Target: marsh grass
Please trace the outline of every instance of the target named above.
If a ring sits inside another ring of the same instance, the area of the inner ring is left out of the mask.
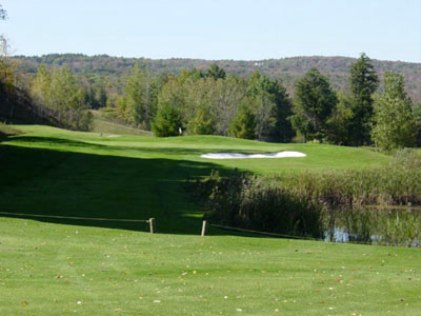
[[[323,218],[323,225],[325,229],[327,240],[335,241],[335,231],[342,231],[342,236],[338,239],[343,240],[343,233],[349,241],[353,241],[386,245],[416,247],[421,247],[421,208],[396,208],[370,207],[368,208],[359,208],[338,210],[334,210],[324,213]]]
[[[266,177],[259,177],[238,173],[229,177],[222,177],[215,171],[211,176],[193,186],[205,202],[205,207],[208,211],[205,217],[210,221],[225,225],[270,232],[306,237],[321,238],[323,235],[321,223],[321,206],[298,195],[294,192],[289,191],[278,182],[268,181]]]
[[[421,205],[421,160],[415,152],[406,150],[397,153],[387,166],[364,170],[357,170],[316,173],[305,172],[296,177],[285,179],[277,178],[279,182],[286,181],[289,188],[300,196],[304,196],[309,200],[316,200],[330,207],[354,207],[370,205],[381,205],[385,206],[398,205]]]
[[[419,220],[407,214],[402,221],[395,221],[384,211],[378,211],[376,218],[373,212],[365,211],[371,206],[375,205],[384,207],[421,205],[421,160],[414,152],[406,150],[397,153],[387,166],[375,169],[314,173],[306,172],[290,177],[273,176],[269,177],[238,174],[223,178],[216,172],[196,186],[201,191],[200,195],[207,201],[207,217],[212,220],[227,225],[298,236],[309,236],[320,239],[325,232],[339,225],[345,227],[348,232],[355,232],[354,241],[372,241],[375,234],[378,241],[389,244],[411,244],[421,237],[416,226]],[[334,211],[345,209],[346,217]],[[337,216],[341,217],[342,222],[335,224]]]

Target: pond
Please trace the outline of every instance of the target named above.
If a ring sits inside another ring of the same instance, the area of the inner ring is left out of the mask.
[[[324,241],[343,242],[352,242],[396,246],[421,247],[421,208],[402,207],[400,208],[385,208],[369,207],[371,208],[344,210],[334,210],[326,211],[322,217],[324,236]]]

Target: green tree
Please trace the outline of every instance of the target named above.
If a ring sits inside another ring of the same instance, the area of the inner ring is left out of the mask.
[[[294,134],[290,121],[287,119],[292,115],[291,104],[286,89],[279,80],[274,80],[263,75],[259,72],[254,72],[248,81],[248,96],[252,98],[254,103],[253,107],[256,111],[257,127],[257,137],[260,139],[264,139],[272,141],[289,142]]]
[[[185,86],[185,81],[178,77],[170,77],[163,85],[159,92],[158,97],[158,109],[170,104],[181,111],[182,109],[186,107],[186,102],[187,94]]]
[[[397,148],[404,147],[411,147],[416,145],[416,122],[414,114],[412,111],[412,103],[410,99],[406,94],[404,90],[404,79],[402,75],[395,73],[385,73],[384,84],[385,89],[384,93],[375,99],[374,108],[374,126],[372,132],[372,138],[376,146],[387,151]]]
[[[328,119],[327,123],[329,127],[327,137],[329,142],[336,144],[343,145],[348,145],[351,143],[350,132],[350,127],[352,123],[353,116],[352,107],[352,100],[348,97],[344,95],[338,94],[338,103],[330,118]]]
[[[155,117],[152,123],[152,129],[155,135],[159,137],[164,137],[175,136],[180,135],[180,131],[183,127],[182,117],[179,111],[173,106],[169,104],[165,104],[159,108]]]
[[[85,90],[85,97],[87,104],[91,107],[89,108],[97,109],[105,107],[107,104],[107,98],[108,100],[107,92],[105,86],[105,84],[102,79],[95,76],[95,77],[90,79]]]
[[[84,94],[80,84],[76,79],[70,70],[66,67],[63,67],[55,70],[51,74],[51,82],[49,86],[49,91],[46,92],[46,105],[55,112],[55,115],[60,123],[65,127],[80,130],[88,130],[92,121],[92,114],[88,111],[88,107],[85,101]]]
[[[417,130],[416,137],[417,143],[417,147],[421,147],[421,103],[419,103],[414,106],[414,115],[416,120]]]
[[[370,143],[370,134],[373,112],[373,94],[376,90],[378,86],[378,77],[373,65],[367,55],[363,53],[357,61],[351,66],[350,73],[350,85],[352,96],[352,106],[353,116],[352,123],[350,127],[351,141],[353,145],[361,145]]]
[[[178,76],[171,78],[163,85],[158,97],[158,109],[166,104],[170,104],[180,112],[183,120],[187,126],[187,132],[191,134],[206,134],[210,133],[222,135],[228,135],[231,122],[237,112],[238,106],[244,98],[245,92],[245,87],[244,82],[233,76],[228,76],[224,79],[220,79],[216,80],[212,78],[196,76],[190,76],[191,72],[184,72]]]
[[[238,112],[239,105],[242,103],[246,95],[246,84],[244,80],[231,75],[222,80],[211,80],[215,82],[209,92],[210,105],[215,116],[215,128],[217,134],[226,136],[230,134],[230,128],[231,124]]]
[[[185,97],[182,111],[183,117],[187,125],[187,132],[190,134],[213,134],[215,131],[215,113],[210,95],[211,92],[214,88],[216,81],[212,79],[198,77],[191,77],[183,82],[184,95]]]
[[[188,128],[189,133],[199,135],[211,135],[215,133],[215,120],[213,114],[208,106],[198,106],[195,111],[194,115],[188,123],[187,130]]]
[[[216,64],[212,64],[209,68],[206,73],[206,77],[212,78],[216,80],[220,79],[224,79],[226,78],[226,74],[223,68],[220,67]]]
[[[31,96],[33,100],[36,104],[40,104],[48,106],[52,106],[49,102],[49,92],[51,88],[51,74],[44,65],[40,65],[34,78],[31,84]]]
[[[257,125],[256,120],[256,116],[251,109],[249,104],[244,102],[240,107],[238,112],[236,116],[232,121],[230,131],[232,136],[239,138],[252,139],[256,139],[256,127]]]
[[[132,69],[124,91],[124,99],[122,102],[124,103],[122,116],[131,123],[148,130],[150,129],[150,125],[153,114],[153,102],[151,99],[151,81],[147,72],[141,69],[141,67],[137,64]]]
[[[305,139],[312,138],[322,141],[328,135],[328,120],[337,105],[337,98],[335,93],[331,88],[328,79],[320,73],[317,69],[313,68],[308,72],[296,83],[294,113],[292,121],[296,129],[304,135]]]

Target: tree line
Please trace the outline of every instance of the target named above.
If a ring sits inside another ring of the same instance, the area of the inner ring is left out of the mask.
[[[405,91],[404,76],[393,72],[385,73],[382,91],[378,91],[379,78],[369,57],[364,54],[349,68],[349,93],[338,93],[333,89],[328,78],[313,68],[295,83],[295,95],[291,98],[280,80],[272,79],[258,72],[254,73],[247,79],[225,73],[224,69],[212,64],[207,71],[192,70],[182,72],[178,75],[169,75],[153,76],[145,69],[136,65],[132,70],[122,95],[115,100],[114,104],[108,104],[108,111],[118,117],[145,129],[152,129],[157,136],[173,136],[181,134],[211,134],[280,142],[289,142],[296,138],[306,141],[314,141],[357,146],[374,144],[379,147],[387,150],[399,147],[415,147],[420,129],[420,118]]]
[[[360,146],[374,144],[380,148],[388,150],[399,147],[412,147],[416,145],[417,139],[417,130],[420,126],[413,109],[412,101],[405,92],[403,76],[397,73],[387,72],[384,76],[384,87],[383,91],[376,92],[379,85],[379,79],[370,59],[363,53],[360,58],[350,67],[349,84],[350,88],[348,94],[338,94],[331,88],[328,78],[324,76],[316,69],[312,69],[301,79],[296,83],[296,90],[294,98],[294,115],[290,118],[296,130],[306,139],[329,142],[337,144]]]
[[[315,68],[311,69],[295,83],[295,94],[290,96],[281,80],[270,78],[257,71],[246,78],[227,73],[215,63],[206,70],[184,70],[177,74],[152,74],[145,65],[139,64],[133,66],[129,74],[120,78],[117,85],[101,77],[89,78],[76,76],[66,67],[52,67],[40,66],[36,74],[30,81],[30,94],[37,107],[53,113],[62,126],[74,129],[88,130],[92,121],[89,109],[101,109],[108,116],[146,130],[151,130],[158,136],[194,135],[209,134],[279,142],[302,141],[314,141],[357,146],[374,144],[382,149],[389,150],[394,148],[415,146],[420,141],[421,119],[421,105],[414,105],[405,92],[405,84],[403,76],[397,73],[385,73],[383,88],[379,89],[380,80],[370,59],[364,53],[349,69],[349,89],[345,93],[335,91],[328,77]]]
[[[196,68],[205,72],[214,62],[228,73],[243,77],[248,77],[257,70],[271,78],[281,79],[288,92],[293,95],[295,82],[305,73],[315,66],[322,73],[330,77],[335,90],[343,92],[347,90],[349,83],[348,76],[350,67],[357,59],[345,57],[324,57],[320,56],[302,57],[293,57],[278,59],[270,59],[258,61],[247,61],[225,60],[211,61],[207,60],[183,58],[161,59],[115,57],[104,55],[89,56],[81,54],[49,54],[40,56],[15,56],[10,58],[19,64],[18,71],[25,76],[32,77],[36,72],[39,65],[43,64],[55,67],[67,65],[75,75],[84,77],[88,81],[104,79],[115,87],[122,83],[121,78],[127,75],[135,64],[139,63],[150,71],[154,76],[165,73],[178,74],[183,70],[191,70]],[[387,71],[397,72],[403,74],[407,80],[406,91],[415,102],[421,102],[421,92],[419,88],[421,83],[421,64],[395,61],[389,61],[371,60],[380,77]],[[379,88],[382,89],[382,81]]]

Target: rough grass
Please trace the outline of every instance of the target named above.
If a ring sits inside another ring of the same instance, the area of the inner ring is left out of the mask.
[[[421,254],[418,249],[394,248],[326,243],[307,241],[220,236],[209,237],[170,235],[157,235],[121,230],[41,223],[34,221],[2,218],[0,222],[0,315],[7,315],[269,315],[418,315],[421,308],[421,273],[420,268]]]

